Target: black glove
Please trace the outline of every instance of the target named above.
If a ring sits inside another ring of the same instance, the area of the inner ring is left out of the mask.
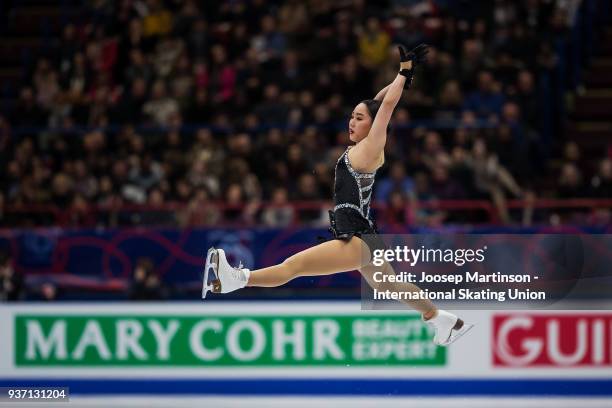
[[[426,60],[426,56],[429,51],[429,46],[425,44],[420,44],[409,52],[407,52],[404,46],[400,45],[398,47],[400,55],[400,69],[399,74],[406,77],[405,89],[409,87],[412,81],[413,76],[415,67],[421,64]]]

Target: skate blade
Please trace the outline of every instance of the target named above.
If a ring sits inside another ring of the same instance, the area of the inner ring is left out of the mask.
[[[218,258],[218,250],[214,248],[210,248],[207,254],[206,259],[203,278],[202,299],[205,299],[207,293],[210,291],[217,293],[221,291],[221,286],[220,281],[217,274]],[[215,278],[209,281],[209,276],[211,269]]]
[[[444,342],[439,345],[443,346],[447,346],[453,343],[464,335],[475,326],[472,324],[464,323],[462,327],[461,328],[457,330],[453,329],[448,339]]]

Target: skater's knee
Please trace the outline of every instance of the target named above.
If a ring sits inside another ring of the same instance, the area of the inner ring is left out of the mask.
[[[378,236],[369,236],[367,239],[359,238],[354,239],[355,248],[352,250],[359,254],[359,265],[358,269],[370,268],[381,269],[381,266],[379,262],[374,263],[376,257],[380,263],[381,251],[386,249],[386,246],[383,240]]]
[[[394,281],[395,274],[392,268],[387,264],[386,264],[381,267],[377,267],[372,264],[369,264],[359,269],[359,271],[363,277],[373,289],[380,291],[384,291],[388,290],[393,291],[396,289],[396,285]]]
[[[297,255],[293,255],[285,260],[282,264],[286,269],[287,273],[292,277],[300,276],[304,269],[304,261],[301,256]]]

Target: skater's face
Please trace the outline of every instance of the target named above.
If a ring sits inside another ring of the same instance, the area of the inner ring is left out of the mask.
[[[354,109],[351,116],[349,123],[349,134],[350,140],[356,143],[360,141],[365,138],[368,134],[372,124],[372,118],[365,104],[360,102]]]

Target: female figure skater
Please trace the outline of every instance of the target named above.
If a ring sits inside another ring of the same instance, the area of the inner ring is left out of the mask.
[[[374,272],[381,271],[385,274],[395,274],[389,263],[376,267],[371,263],[371,253],[376,249],[384,249],[385,245],[377,234],[374,222],[370,216],[370,204],[375,173],[384,162],[384,151],[389,121],[405,87],[410,86],[415,66],[423,62],[428,51],[427,45],[422,44],[409,52],[399,45],[400,61],[400,70],[393,82],[378,93],[374,99],[361,102],[353,110],[349,124],[350,140],[356,144],[347,149],[338,160],[335,169],[334,210],[330,212],[331,231],[334,239],[297,253],[278,265],[251,271],[240,266],[236,268],[229,265],[222,249],[211,248],[208,252],[204,277],[203,298],[208,290],[219,293],[227,293],[247,286],[272,287],[280,286],[297,277],[306,276],[325,275],[358,269],[370,285],[380,291],[390,290],[412,291],[417,292],[421,289],[411,283],[381,283],[373,280]],[[424,321],[433,326],[435,330],[434,343],[447,346],[472,327],[451,313],[438,309],[430,300],[406,301],[411,307],[421,312]],[[213,270],[217,278],[209,286],[208,279],[209,268]]]

